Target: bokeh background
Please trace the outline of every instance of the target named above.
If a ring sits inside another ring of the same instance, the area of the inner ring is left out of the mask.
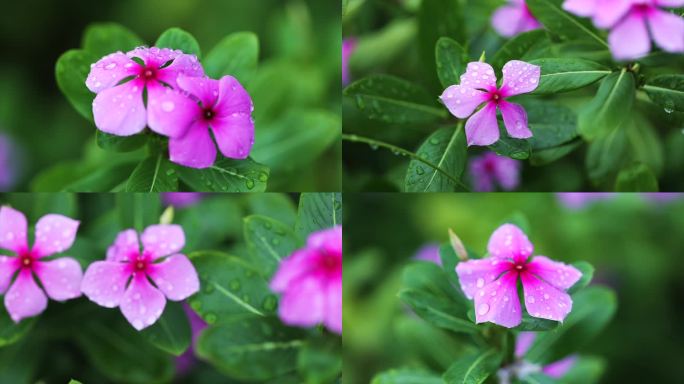
[[[165,29],[178,26],[195,36],[205,54],[228,33],[251,30],[260,38],[260,59],[257,76],[246,85],[253,98],[259,102],[255,110],[257,138],[269,136],[267,131],[282,128],[282,120],[302,109],[319,111],[340,125],[341,86],[340,81],[340,5],[336,2],[309,0],[107,0],[100,1],[78,0],[59,1],[43,0],[4,3],[0,19],[0,96],[0,168],[12,169],[16,176],[11,184],[0,181],[0,190],[28,190],[36,185],[36,176],[57,164],[69,161],[76,165],[105,163],[111,154],[101,151],[94,143],[95,127],[76,112],[57,88],[54,75],[55,62],[63,52],[80,47],[82,35],[87,25],[94,22],[115,22],[124,25],[149,43],[153,43]],[[295,160],[272,163],[268,190],[291,191],[332,191],[341,189],[341,144],[337,141],[312,164],[294,164]],[[11,140],[12,155],[8,157],[3,142]],[[294,148],[305,155],[307,148]],[[298,126],[289,129],[302,129]]]
[[[447,331],[434,328],[410,313],[397,297],[400,287],[402,270],[425,244],[447,242],[447,228],[452,228],[466,246],[479,253],[484,253],[489,236],[501,224],[513,217],[526,216],[530,229],[528,235],[535,247],[535,255],[545,255],[562,262],[587,261],[596,267],[593,284],[607,285],[615,289],[618,297],[618,310],[613,320],[596,340],[579,352],[603,357],[607,363],[602,383],[684,383],[684,368],[681,364],[684,348],[684,289],[682,253],[684,246],[684,195],[667,194],[647,195],[634,194],[575,196],[561,200],[557,195],[521,193],[507,194],[347,194],[345,198],[344,321],[344,383],[367,383],[377,372],[407,366],[442,372],[453,362],[440,360],[443,350],[458,350],[459,344],[444,336]]]

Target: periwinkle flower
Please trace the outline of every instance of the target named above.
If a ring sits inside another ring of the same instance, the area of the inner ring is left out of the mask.
[[[0,256],[0,294],[5,293],[4,304],[12,320],[17,323],[26,318],[35,316],[43,312],[47,306],[47,297],[57,301],[64,301],[81,296],[80,286],[82,277],[82,270],[80,265],[75,259],[68,257],[46,260],[50,256],[63,252],[71,247],[75,240],[79,222],[61,215],[49,214],[40,218],[36,225],[35,234],[35,243],[29,248],[27,237],[27,219],[22,213],[4,205],[0,210],[0,248],[15,252],[15,256]],[[42,288],[36,283],[35,277],[40,281]],[[12,283],[12,279],[16,273],[16,279]]]
[[[282,294],[279,306],[279,316],[285,324],[304,327],[310,327],[323,323],[330,331],[342,334],[342,226],[335,227],[313,233],[308,237],[306,246],[295,251],[282,261],[270,284],[271,289],[275,292]]]
[[[173,206],[177,208],[184,208],[193,205],[197,203],[204,197],[204,193],[194,192],[167,192],[161,194],[162,200],[165,205]]]
[[[490,238],[487,246],[490,257],[482,259],[475,259],[458,263],[456,269],[461,287],[467,298],[474,300],[476,323],[491,322],[509,328],[515,327],[522,322],[522,313],[518,295],[517,282],[520,277],[523,287],[525,305],[528,313],[534,317],[558,321],[562,322],[572,309],[572,299],[565,291],[577,282],[582,276],[581,272],[572,266],[553,261],[544,256],[535,256],[528,260],[533,252],[533,246],[520,228],[511,224],[504,224],[495,231]]]
[[[350,82],[351,76],[349,65],[349,62],[352,54],[356,48],[358,42],[353,37],[348,39],[344,39],[342,45],[342,84],[346,85]]]
[[[141,250],[137,232],[131,228],[119,233],[113,245],[108,248],[106,260],[92,263],[87,269],[82,282],[82,291],[91,301],[108,308],[120,307],[124,316],[135,329],[141,330],[155,323],[164,311],[166,300],[181,301],[199,291],[199,281],[196,270],[188,258],[180,252],[185,242],[185,236],[182,228],[177,225],[154,225],[145,229],[141,237],[143,248]]]
[[[489,192],[495,190],[495,185],[499,185],[504,190],[509,191],[515,189],[519,185],[520,179],[520,162],[505,156],[498,155],[493,152],[487,152],[481,156],[473,158],[469,164],[470,175],[474,184],[474,190],[478,192]]]
[[[497,79],[493,69],[489,64],[481,62],[472,62],[467,65],[466,71],[460,78],[460,84],[448,87],[439,98],[454,116],[462,119],[470,117],[466,122],[465,131],[468,145],[490,145],[498,141],[500,135],[497,119],[497,107],[501,112],[505,127],[511,137],[522,139],[532,137],[532,133],[528,127],[527,115],[523,107],[517,104],[506,101],[509,97],[534,91],[538,86],[540,78],[540,67],[522,61],[512,60],[505,64],[502,70],[503,80],[501,87],[497,88]],[[481,109],[473,114],[476,108],[484,103]]]
[[[497,32],[502,36],[507,37],[512,37],[520,33],[540,28],[542,26],[535,17],[531,13],[524,0],[509,0],[507,4],[500,7],[495,11],[492,17],[492,25]]]
[[[426,261],[434,263],[438,265],[442,264],[440,253],[440,248],[439,244],[429,243],[431,244],[426,244],[421,247],[416,253],[413,257],[413,259],[422,261]]]

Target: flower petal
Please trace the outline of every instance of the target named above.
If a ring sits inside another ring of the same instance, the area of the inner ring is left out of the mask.
[[[188,76],[197,77],[201,77],[205,76],[203,68],[195,55],[182,54],[177,57],[174,60],[169,66],[158,70],[157,75],[157,79],[177,89],[178,85],[177,81],[179,76],[183,74]]]
[[[497,157],[496,167],[494,168],[494,172],[496,179],[503,190],[509,191],[515,189],[519,185],[520,177],[520,167],[521,163],[518,161],[505,156],[494,155]]]
[[[2,206],[0,209],[0,248],[17,252],[23,250],[27,250],[28,246],[27,241],[27,223],[26,218],[23,213],[7,206]]]
[[[578,358],[577,355],[571,355],[560,360],[547,365],[542,368],[542,372],[548,376],[552,378],[560,379],[562,377],[576,364]]]
[[[130,76],[136,75],[141,68],[139,64],[134,61],[122,52],[116,52],[102,58],[93,65],[86,80],[86,85],[91,92],[98,93],[101,91],[115,86],[122,80]]]
[[[596,9],[597,0],[565,0],[562,6],[563,9],[578,16],[587,17],[593,16]]]
[[[483,259],[472,259],[467,261],[459,262],[456,267],[456,270],[461,288],[468,299],[473,299],[477,291],[481,290],[486,285],[492,282],[511,267],[511,263],[506,260],[502,260],[494,258],[487,258]]]
[[[70,248],[74,243],[80,222],[65,216],[56,214],[48,214],[39,219],[36,225],[35,236],[35,242],[33,248],[33,252],[39,257],[43,257],[62,252]]]
[[[470,117],[465,124],[465,129],[468,145],[468,146],[475,145],[485,146],[495,143],[499,138],[499,129],[496,114],[496,104],[492,103],[487,103],[484,107]]]
[[[133,327],[139,331],[155,323],[163,313],[166,302],[164,295],[156,288],[152,285],[144,274],[136,274],[133,278],[128,288],[124,294],[120,306],[122,313]]]
[[[180,89],[190,94],[196,98],[201,102],[203,108],[209,108],[214,106],[218,99],[219,81],[205,77],[193,77],[180,74],[178,77],[177,82]]]
[[[684,18],[671,13],[659,10],[654,10],[647,16],[650,29],[656,44],[664,50],[670,52],[684,52]]]
[[[158,83],[152,83],[147,85],[148,97],[147,111],[148,124],[151,130],[162,135],[170,137],[180,137],[184,135],[196,120],[201,118],[202,111],[197,103],[189,97],[179,91],[173,90]]]
[[[452,85],[446,89],[440,97],[441,100],[448,109],[452,115],[462,119],[470,116],[477,107],[488,100],[487,93],[482,91],[460,85]]]
[[[534,91],[538,87],[541,73],[541,67],[521,61],[515,60],[511,60],[505,64],[502,70],[503,76],[503,81],[500,91],[503,97],[509,97]]]
[[[169,145],[170,160],[175,163],[188,167],[197,168],[206,168],[212,166],[215,162],[217,153],[216,146],[211,136],[206,122],[202,121],[196,121],[188,130],[184,136],[180,138],[170,138]]]
[[[660,6],[665,7],[670,7],[674,8],[679,7],[684,7],[684,0],[657,0],[657,4]]]
[[[129,261],[133,255],[137,256],[140,251],[140,245],[138,240],[138,236],[136,231],[132,229],[128,229],[119,233],[114,242],[107,250],[107,261],[113,261],[122,262]]]
[[[158,289],[162,291],[168,299],[175,301],[183,300],[198,292],[200,285],[196,270],[188,258],[182,254],[177,254],[167,258],[163,261],[159,263],[149,265],[147,272],[154,282]]]
[[[525,16],[523,8],[517,5],[506,5],[496,9],[492,16],[492,25],[498,34],[505,37],[511,37],[521,32],[521,26]]]
[[[146,66],[155,67],[159,68],[168,62],[177,58],[183,53],[179,50],[175,50],[167,48],[149,47],[138,47],[126,53],[128,57],[132,58],[136,57],[142,60]]]
[[[626,60],[635,59],[644,56],[650,51],[651,47],[650,39],[644,17],[636,13],[632,13],[614,27],[609,34],[608,39],[609,44],[613,57],[618,60]]]
[[[542,279],[557,288],[562,290],[566,290],[573,286],[582,277],[582,273],[579,270],[572,266],[564,263],[551,260],[544,256],[536,256],[526,265],[526,270]]]
[[[634,0],[599,0],[596,5],[593,16],[593,21],[596,26],[604,29],[612,27],[628,13],[635,2]]]
[[[342,291],[342,277],[338,278],[328,284],[326,306],[324,322],[328,329],[339,334],[342,334],[342,306],[343,308],[342,299],[343,294]]]
[[[303,277],[292,282],[285,292],[280,301],[279,310],[279,315],[282,321],[286,324],[306,327],[315,325],[323,322],[325,317],[326,303],[325,287],[320,279],[312,275]]]
[[[92,301],[103,307],[112,308],[119,306],[122,297],[131,274],[130,270],[126,264],[117,262],[105,261],[98,261],[91,264],[87,269],[82,279],[81,288],[82,292]]]
[[[47,298],[44,293],[39,287],[35,281],[31,272],[29,269],[22,269],[6,294],[4,301],[6,308],[10,316],[15,323],[19,323],[22,319],[35,316],[43,312],[47,306]]]
[[[492,68],[489,64],[481,62],[469,62],[465,73],[460,76],[460,85],[472,89],[478,89],[491,90],[496,88],[496,76]]]
[[[174,254],[182,250],[185,244],[185,235],[181,226],[177,225],[153,225],[146,228],[141,237],[144,251],[152,253],[153,258],[157,258]]]
[[[0,256],[0,294],[2,294],[6,291],[10,284],[15,273],[20,267],[20,262],[19,258],[13,257],[4,256]]]
[[[318,231],[311,233],[307,239],[307,246],[314,249],[318,249],[328,253],[342,255],[342,225],[338,225],[331,228]]]
[[[491,236],[488,243],[487,248],[490,255],[495,257],[512,259],[516,263],[524,262],[533,252],[533,246],[523,231],[518,227],[512,224],[503,224]]]
[[[520,332],[517,337],[516,341],[515,350],[515,355],[517,358],[521,358],[525,355],[532,345],[536,337],[536,332]]]
[[[479,289],[474,297],[474,305],[476,317],[476,323],[491,322],[509,328],[513,328],[521,323],[522,317],[520,303],[517,292],[517,273],[509,272],[500,277],[499,279],[486,285],[481,289]]]
[[[524,290],[525,304],[528,313],[534,317],[558,321],[562,322],[572,309],[572,299],[568,294],[539,279],[532,274],[527,272],[523,272],[520,274]]]
[[[81,296],[81,286],[83,274],[81,266],[75,259],[68,257],[64,257],[52,261],[42,262],[36,262],[36,267],[34,271],[40,280],[48,296],[52,299],[58,301],[63,301],[75,298]]]
[[[226,157],[237,159],[244,159],[248,157],[254,142],[254,121],[250,114],[245,112],[235,112],[226,116],[217,116],[211,123],[212,130],[220,151]]]
[[[270,287],[274,292],[281,293],[286,291],[293,282],[301,276],[307,273],[314,265],[317,259],[317,253],[308,248],[304,248],[295,251],[289,256],[281,261],[280,265],[271,282]]]
[[[528,121],[525,109],[520,105],[502,100],[498,106],[501,112],[507,132],[512,137],[521,139],[533,137],[533,135],[528,126]]]
[[[146,125],[146,112],[142,96],[144,87],[142,81],[138,80],[133,80],[115,87],[106,89],[98,93],[93,103],[93,112],[95,124],[97,128],[107,133],[120,136],[128,136],[136,134],[142,131]]]
[[[237,79],[231,76],[223,76],[219,82],[219,97],[216,104],[216,111],[218,116],[226,116],[235,113],[244,113],[251,114],[253,109],[253,105],[251,97]]]

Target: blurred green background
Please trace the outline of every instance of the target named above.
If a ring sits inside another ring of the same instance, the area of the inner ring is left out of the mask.
[[[602,356],[607,365],[602,383],[684,383],[684,368],[680,365],[684,351],[684,265],[681,254],[684,247],[684,196],[647,196],[636,194],[621,194],[590,203],[580,209],[572,209],[562,205],[555,194],[512,193],[506,194],[346,194],[345,198],[344,325],[344,383],[367,383],[376,374],[387,369],[411,366],[442,372],[454,361],[443,361],[444,351],[459,349],[459,344],[444,336],[447,331],[432,327],[410,313],[397,297],[401,282],[402,269],[425,243],[441,243],[447,241],[447,229],[452,228],[466,246],[479,253],[484,253],[488,238],[495,229],[514,215],[523,214],[529,222],[529,237],[535,247],[534,255],[544,255],[563,262],[586,260],[596,267],[593,284],[603,284],[615,289],[618,296],[618,312],[604,332],[581,353]]]
[[[136,33],[144,40],[152,44],[166,28],[179,27],[194,35],[205,53],[229,33],[240,31],[252,31],[260,37],[260,59],[257,76],[246,85],[255,102],[257,141],[282,141],[288,130],[302,130],[307,128],[296,119],[305,112],[314,113],[319,119],[341,127],[340,107],[341,97],[340,72],[340,7],[338,2],[311,0],[107,0],[94,2],[86,0],[53,1],[49,0],[28,0],[3,4],[3,11],[0,15],[0,45],[3,55],[0,65],[0,131],[9,135],[25,155],[20,159],[14,158],[15,167],[21,165],[22,171],[14,190],[29,190],[37,174],[61,162],[70,161],[76,164],[101,164],[111,159],[111,154],[100,150],[94,143],[95,127],[77,114],[57,88],[54,76],[54,68],[57,57],[69,49],[78,48],[85,27],[94,22],[118,22]],[[297,161],[306,157],[307,148],[289,148],[296,153],[283,162],[274,154],[261,161],[272,167],[268,190],[293,191],[332,191],[341,189],[341,143],[336,139],[334,144],[318,157],[305,161]]]

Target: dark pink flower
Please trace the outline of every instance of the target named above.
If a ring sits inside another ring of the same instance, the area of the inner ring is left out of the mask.
[[[458,263],[456,269],[461,287],[467,297],[474,300],[476,323],[491,322],[509,328],[513,328],[521,323],[522,313],[518,297],[517,282],[520,277],[524,291],[525,305],[528,313],[534,317],[558,321],[563,321],[572,308],[572,299],[565,291],[578,281],[582,275],[580,271],[569,265],[551,260],[544,256],[536,256],[528,260],[534,250],[526,235],[516,226],[511,224],[504,224],[493,233],[488,244],[489,257],[482,259],[476,259]]]
[[[190,76],[204,76],[204,71],[196,57],[177,50],[143,47],[139,47],[127,53],[118,52],[107,55],[91,66],[91,70],[86,81],[87,87],[97,95],[93,103],[93,113],[96,127],[106,133],[122,136],[129,136],[139,133],[147,126],[159,134],[175,138],[186,132],[173,129],[178,126],[168,124],[169,113],[175,111],[178,119],[183,116],[183,107],[192,102],[187,96],[177,91],[177,78],[180,73]],[[143,93],[146,89],[147,95],[147,107],[144,103]]]
[[[665,7],[679,7],[684,6],[684,0],[566,0],[563,5],[564,9],[579,16],[592,17],[594,23],[598,28],[610,29],[608,40],[612,54],[617,60],[631,60],[647,55],[651,49],[651,37],[659,47],[666,51],[676,53],[684,52],[684,20],[679,16],[661,9]]]
[[[184,232],[179,225],[154,225],[146,228],[141,237],[143,246],[141,250],[136,230],[131,229],[121,232],[117,237],[113,245],[108,249],[106,261],[95,262],[88,267],[82,282],[82,291],[91,301],[108,308],[119,307],[126,318],[137,330],[141,330],[155,323],[163,312],[167,299],[174,301],[181,301],[199,291],[199,281],[195,268],[187,257],[180,252],[185,242]]]
[[[454,116],[463,119],[472,115],[466,123],[465,129],[468,145],[490,145],[499,140],[499,128],[497,120],[497,107],[501,112],[506,129],[511,137],[522,139],[532,137],[532,133],[529,129],[526,112],[522,106],[506,101],[508,97],[531,92],[537,88],[540,77],[540,67],[521,61],[514,60],[506,63],[502,70],[503,80],[501,87],[497,89],[497,79],[493,69],[489,64],[481,62],[472,62],[468,64],[466,72],[460,78],[460,85],[453,85],[447,88],[440,97],[443,103]],[[481,109],[473,114],[476,108],[484,103]]]
[[[322,323],[331,331],[342,334],[342,226],[337,226],[332,228],[312,233],[309,237],[305,247],[297,250],[281,262],[279,268],[270,284],[272,291],[283,294],[279,304],[279,315],[284,324],[306,327],[310,327]]]
[[[45,215],[36,223],[34,247],[29,247],[27,237],[27,221],[22,213],[4,205],[0,210],[0,248],[15,252],[15,256],[0,256],[0,294],[5,293],[4,303],[11,318],[17,323],[25,318],[35,316],[43,312],[47,306],[47,296],[56,301],[63,301],[79,297],[82,272],[80,264],[74,258],[64,257],[46,261],[45,258],[69,249],[75,240],[79,222],[64,216],[55,214]],[[40,281],[42,288],[37,285],[34,275]],[[16,273],[16,278],[12,284],[12,278]]]
[[[351,38],[347,39],[344,39],[342,44],[342,84],[344,85],[348,84],[351,78],[350,70],[349,65],[349,61],[352,54],[356,48],[357,43],[356,39]]]
[[[470,174],[474,184],[474,190],[478,192],[489,192],[495,190],[495,184],[497,184],[504,190],[509,191],[515,189],[519,185],[520,177],[520,162],[505,156],[500,156],[493,152],[488,152],[481,156],[473,158],[469,163]]]
[[[540,28],[541,24],[537,20],[531,13],[524,0],[509,0],[507,5],[499,7],[494,13],[492,17],[492,24],[497,33],[505,37],[512,37],[520,33]]]

